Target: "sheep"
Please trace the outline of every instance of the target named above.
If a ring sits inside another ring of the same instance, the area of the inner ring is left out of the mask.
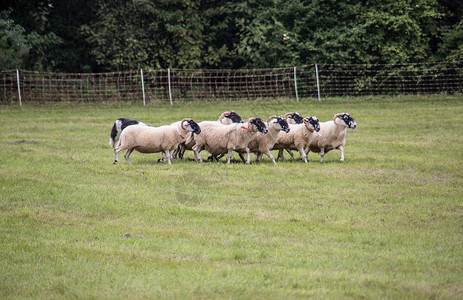
[[[219,117],[217,121],[203,121],[198,124],[202,128],[210,125],[210,124],[214,125],[218,123],[228,125],[235,123],[244,123],[243,119],[234,111],[229,112],[227,111],[222,113]],[[177,154],[180,159],[183,159],[184,152],[187,150],[192,150],[192,147],[195,145],[194,134],[191,132],[185,142],[180,144],[178,148],[173,152],[173,158],[176,158]]]
[[[114,164],[117,164],[119,159],[119,152],[125,149],[128,149],[124,156],[128,164],[132,164],[129,158],[134,149],[141,153],[155,153],[162,152],[170,165],[171,163],[171,154],[170,152],[177,148],[180,143],[184,140],[189,132],[200,134],[201,130],[197,123],[191,119],[187,118],[181,121],[177,126],[168,125],[157,127],[138,125],[132,125],[124,129],[121,134],[118,144],[115,149],[115,159]]]
[[[133,125],[140,125],[149,126],[137,120],[133,120],[126,118],[120,118],[115,121],[111,131],[109,143],[112,148],[116,145],[119,140],[121,132],[128,126]]]
[[[344,151],[345,139],[347,131],[347,128],[355,129],[357,125],[354,119],[347,113],[340,113],[334,115],[334,119],[330,121],[324,122],[320,124],[320,132],[321,136],[314,136],[310,141],[307,153],[311,151],[313,152],[320,153],[320,162],[323,162],[324,154],[334,149],[339,149],[341,152],[340,161],[344,161]]]
[[[284,117],[280,116],[270,116],[267,121],[268,134],[257,133],[253,136],[248,146],[251,152],[256,154],[257,156],[256,162],[261,161],[264,153],[271,159],[274,164],[277,164],[273,156],[270,151],[272,149],[278,138],[280,131],[287,133],[290,131],[289,126],[287,122]],[[240,153],[240,158],[244,161],[243,153]]]
[[[303,118],[298,112],[294,112],[294,113],[289,112],[284,115],[284,118],[287,120],[288,124],[302,124],[303,122]]]
[[[317,117],[313,116],[314,117],[308,117],[303,120],[304,124],[294,124],[290,125],[290,132],[288,133],[280,132],[277,140],[272,150],[279,150],[281,156],[284,149],[288,149],[297,150],[300,152],[300,158],[304,160],[306,164],[308,162],[307,157],[305,150],[308,146],[311,139],[314,135],[314,132],[318,133],[320,130],[320,126]]]
[[[289,112],[284,115],[284,118],[287,120],[288,124],[303,124],[303,119],[304,119],[298,112],[294,112],[294,113]],[[283,154],[283,151],[279,151],[277,158],[277,160],[281,158],[283,162],[284,161],[285,161]],[[286,149],[286,150],[290,155],[294,160],[294,156],[291,150],[290,149]]]
[[[225,125],[219,124],[208,126],[202,128],[203,132],[201,135],[196,136],[196,143],[193,147],[193,149],[197,163],[203,161],[200,152],[204,149],[216,156],[224,153],[228,153],[228,157],[227,164],[230,164],[232,153],[232,151],[245,151],[247,154],[246,164],[250,164],[250,152],[248,145],[254,135],[257,132],[267,133],[267,129],[264,122],[259,118],[251,118],[247,120],[247,126],[243,126],[242,124],[237,124]]]

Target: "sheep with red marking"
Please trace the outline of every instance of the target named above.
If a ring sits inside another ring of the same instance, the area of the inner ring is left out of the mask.
[[[284,149],[297,150],[300,152],[300,156],[306,163],[308,162],[306,153],[305,151],[309,144],[311,139],[320,131],[320,126],[318,118],[314,116],[312,117],[308,117],[303,120],[304,124],[290,124],[290,133],[280,132],[277,141],[272,150],[279,150],[281,156]]]
[[[267,120],[267,124],[268,132],[265,134],[259,132],[254,135],[248,145],[248,147],[253,154],[254,152],[257,156],[256,162],[262,161],[263,154],[265,154],[271,159],[274,164],[277,164],[273,156],[270,151],[274,146],[281,131],[287,133],[290,131],[289,125],[283,116],[270,116]],[[243,153],[240,153],[240,158],[244,161]]]
[[[202,162],[203,160],[200,153],[203,149],[209,152],[214,156],[226,153],[228,154],[227,164],[230,164],[232,153],[234,151],[242,152],[243,151],[247,153],[247,158],[246,163],[250,165],[250,151],[248,145],[254,135],[258,132],[267,133],[267,128],[264,122],[259,118],[251,118],[247,120],[246,125],[240,124],[223,125],[219,124],[203,127],[201,135],[195,136],[196,143],[193,149],[197,162]]]

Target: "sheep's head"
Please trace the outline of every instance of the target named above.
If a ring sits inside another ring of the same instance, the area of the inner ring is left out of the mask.
[[[227,115],[224,117],[231,119],[232,122],[235,123],[244,123],[244,122],[240,115],[239,115],[234,111],[232,111]]]
[[[347,113],[338,113],[340,114],[336,114],[334,118],[336,122],[336,119],[338,119],[342,121],[345,125],[346,126],[352,129],[355,129],[356,127],[356,123],[354,119]]]
[[[223,124],[228,125],[232,123],[244,123],[243,119],[234,111],[228,112],[228,111],[222,113],[219,118],[219,122]]]
[[[282,117],[281,116],[277,118],[277,121],[281,128],[281,130],[287,133],[290,131],[289,125],[286,120]]]
[[[286,133],[290,131],[288,123],[284,117],[285,116],[270,116],[267,121],[267,123],[270,127],[270,120],[275,119],[276,119],[275,124],[278,124],[279,128]]]
[[[294,112],[290,118],[292,118],[295,122],[297,124],[302,124],[303,122],[303,117],[297,112],[295,112],[295,114]]]
[[[182,129],[187,130],[196,134],[200,134],[201,130],[198,124],[194,121],[192,119],[186,118],[181,121],[181,125]]]
[[[288,118],[293,120],[295,124],[302,124],[303,122],[303,117],[297,112],[291,113],[289,112],[284,115],[284,118]]]
[[[257,130],[258,131],[265,134],[269,131],[268,130],[265,124],[261,118],[251,118],[248,120],[248,124],[251,125],[251,124],[255,126]]]
[[[320,124],[318,118],[315,116],[311,117],[307,117],[302,120],[307,128],[308,129],[312,131],[319,132],[320,130]]]

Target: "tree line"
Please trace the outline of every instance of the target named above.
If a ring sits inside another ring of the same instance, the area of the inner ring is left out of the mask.
[[[334,64],[386,64],[417,63],[433,61],[463,61],[463,1],[445,0],[265,0],[238,1],[234,0],[169,0],[157,1],[149,0],[113,1],[93,0],[5,0],[0,12],[0,70],[20,68],[29,70],[55,72],[92,72],[121,71],[138,68],[228,69],[249,68],[267,68],[308,65],[313,63]]]

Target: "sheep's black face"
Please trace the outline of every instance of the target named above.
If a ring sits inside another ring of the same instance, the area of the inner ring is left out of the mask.
[[[187,122],[189,123],[188,124],[191,128],[192,132],[196,134],[200,134],[201,130],[199,126],[195,121],[191,120]]]
[[[347,113],[346,113],[339,117],[339,118],[344,121],[344,122],[349,128],[354,129],[356,128],[356,123],[354,119]]]
[[[269,131],[268,130],[265,124],[261,118],[255,118],[255,119],[250,122],[250,123],[255,125],[258,131],[265,134]]]
[[[233,111],[228,115],[224,117],[231,119],[233,123],[244,123],[243,119],[235,112]]]
[[[315,132],[319,132],[320,130],[320,124],[318,118],[314,116],[315,117],[312,117],[308,118],[308,123],[311,125]]]
[[[298,113],[296,112],[289,117],[294,120],[296,124],[302,124],[303,122],[303,117]]]
[[[280,126],[282,131],[286,132],[287,134],[290,131],[289,126],[287,122],[284,118],[278,117],[277,120],[277,122]]]

